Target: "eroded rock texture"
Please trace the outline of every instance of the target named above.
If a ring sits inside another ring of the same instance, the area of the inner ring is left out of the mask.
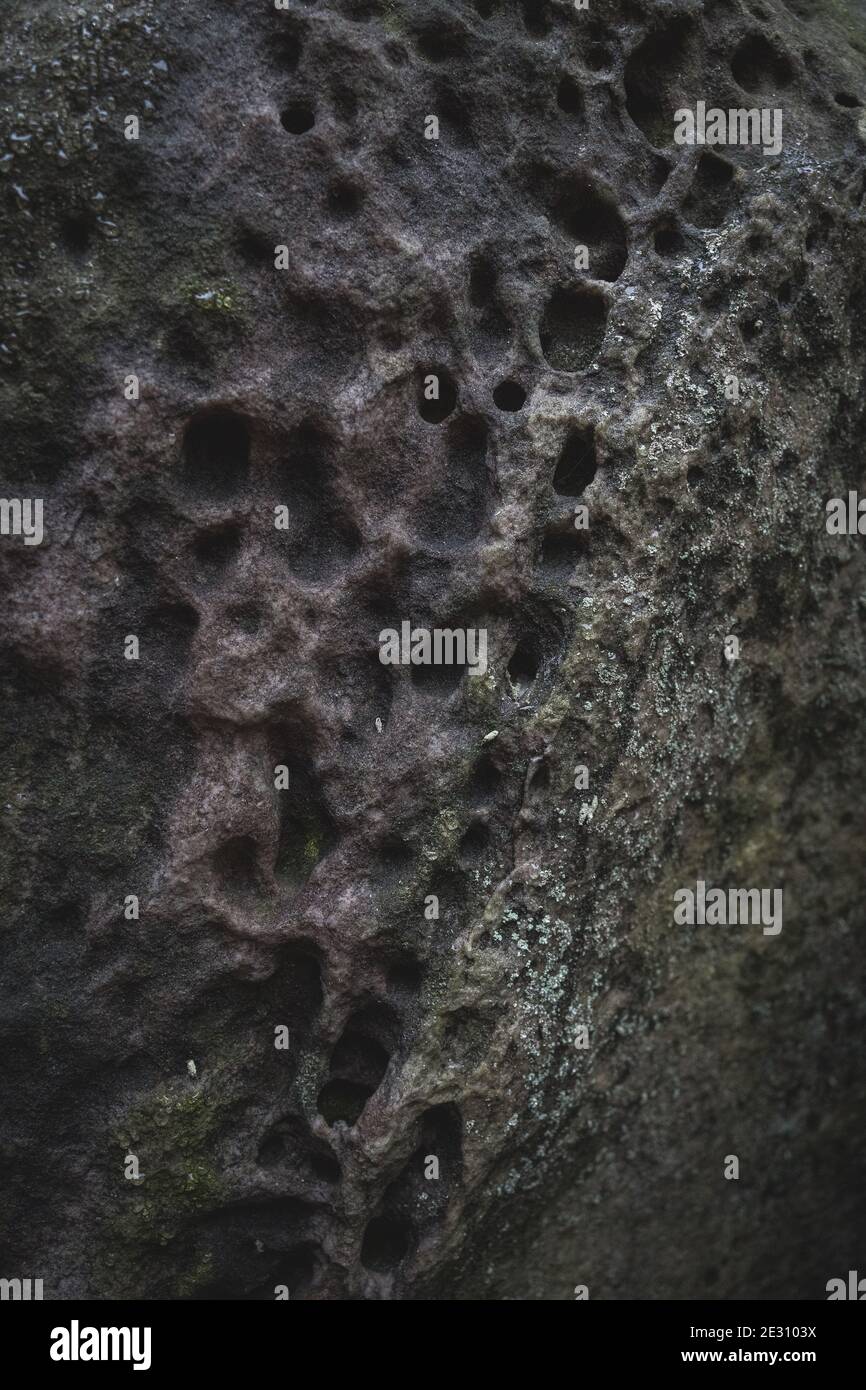
[[[277,1283],[304,1299],[565,1299],[582,1283],[594,1298],[823,1298],[826,1280],[862,1265],[863,747],[866,579],[862,539],[827,535],[823,504],[863,482],[865,28],[860,0],[594,0],[583,14],[566,2],[355,0],[105,3],[13,0],[4,7],[2,496],[45,498],[45,543],[2,536],[2,753],[5,1003],[0,1057],[9,1113],[2,1137],[4,1275],[43,1276],[50,1297],[273,1298]],[[488,629],[488,675],[381,665],[377,634],[402,622]],[[673,110],[699,102],[782,110],[783,153],[674,146]],[[696,883],[784,889],[784,928],[674,926],[673,892]],[[740,1181],[724,1180],[725,1155],[739,1156]]]

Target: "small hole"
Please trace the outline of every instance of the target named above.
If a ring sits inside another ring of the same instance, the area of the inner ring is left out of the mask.
[[[387,973],[387,981],[389,988],[399,991],[410,993],[417,993],[422,982],[423,974],[421,965],[414,957],[407,954],[400,957],[391,964]]]
[[[835,100],[837,104],[845,108],[856,108],[862,105],[861,101],[854,96],[848,93],[836,93]]]
[[[334,1159],[324,1155],[312,1155],[310,1161],[310,1165],[313,1173],[319,1180],[329,1184],[334,1184],[340,1181],[341,1173],[339,1163]]]
[[[460,843],[459,852],[459,859],[465,864],[477,859],[484,852],[490,841],[490,832],[486,824],[480,821],[475,821],[466,831]]]
[[[587,52],[585,60],[586,64],[591,70],[600,71],[610,68],[613,61],[610,51],[602,45],[593,45]]]
[[[405,1258],[409,1249],[409,1228],[406,1223],[391,1217],[381,1216],[372,1219],[366,1230],[362,1244],[361,1261],[365,1268],[378,1272],[388,1272],[400,1264]]]
[[[361,1115],[368,1100],[373,1093],[373,1087],[346,1080],[334,1080],[327,1083],[319,1094],[318,1101],[318,1111],[329,1125],[341,1122],[353,1127]]]
[[[70,215],[63,222],[61,226],[61,236],[67,248],[76,255],[83,255],[90,249],[95,223],[94,218],[86,213]]]
[[[704,472],[699,466],[693,466],[688,469],[687,476],[687,485],[691,490],[695,490],[700,484],[704,477]]]
[[[537,677],[540,665],[540,657],[535,643],[528,639],[523,639],[519,643],[512,656],[507,669],[513,686],[518,694],[524,694],[531,686]]]
[[[665,257],[675,255],[684,249],[684,240],[677,226],[673,223],[666,223],[656,229],[654,237],[654,246],[658,255]]]
[[[227,526],[206,531],[198,537],[195,543],[195,555],[200,564],[215,571],[225,568],[238,553],[240,546],[240,532],[236,526]]]
[[[526,391],[519,383],[508,380],[496,386],[493,392],[493,400],[498,409],[505,412],[518,412],[523,406],[527,397]]]
[[[553,483],[554,491],[561,496],[579,497],[596,476],[597,467],[595,453],[594,432],[591,427],[587,429],[578,428],[571,431],[565,442],[554,474]]]
[[[574,115],[581,114],[583,107],[582,93],[578,85],[567,73],[561,79],[558,86],[556,98],[558,107],[567,114]]]
[[[431,424],[438,424],[444,421],[456,407],[458,395],[456,384],[448,372],[441,368],[434,368],[420,374],[418,382],[418,408],[422,419]]]
[[[248,423],[243,417],[224,407],[201,412],[191,420],[187,427],[184,438],[184,475],[187,486],[208,496],[218,498],[228,497],[245,482],[248,469],[250,448]]]
[[[348,218],[357,214],[362,201],[362,195],[360,190],[352,184],[342,182],[332,185],[328,192],[327,199],[327,208],[330,214],[337,218]]]
[[[478,761],[473,772],[470,787],[470,792],[474,800],[485,800],[494,795],[501,783],[502,774],[489,753],[485,753]]]
[[[283,128],[291,134],[298,135],[305,133],[311,129],[315,122],[315,116],[311,107],[304,103],[295,103],[284,109],[281,114],[280,119]]]

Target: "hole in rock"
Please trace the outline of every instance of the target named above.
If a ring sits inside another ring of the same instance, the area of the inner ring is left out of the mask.
[[[614,281],[621,275],[627,260],[627,243],[625,225],[613,200],[598,190],[585,178],[577,177],[559,189],[552,207],[552,215],[575,245],[586,245],[588,254],[587,274],[594,279]]]
[[[475,821],[468,828],[461,839],[458,856],[462,864],[469,864],[483,854],[490,842],[490,832],[488,827],[483,821]]]
[[[504,412],[518,412],[525,403],[527,396],[525,389],[515,381],[507,380],[497,385],[493,392],[493,400],[498,409]]]
[[[580,115],[583,110],[583,100],[580,88],[575,80],[569,74],[564,74],[560,80],[557,88],[556,99],[559,109],[570,115]]]
[[[195,540],[195,554],[197,562],[205,569],[211,571],[219,571],[227,567],[239,552],[241,535],[238,527],[231,525],[206,530],[200,534]]]
[[[672,145],[674,134],[674,111],[682,105],[678,92],[680,74],[688,64],[692,26],[689,18],[677,17],[650,33],[629,58],[625,70],[626,105],[630,117],[654,146]]]
[[[752,93],[771,93],[788,86],[793,79],[793,69],[789,58],[772,46],[764,34],[754,33],[745,37],[737,48],[731,61],[731,69],[734,79],[743,90]]]
[[[502,774],[489,753],[484,753],[477,762],[473,771],[470,783],[470,793],[475,800],[484,801],[496,794],[502,780]]]
[[[595,477],[597,469],[594,429],[590,426],[571,429],[565,441],[553,476],[553,488],[557,494],[569,497],[579,497]]]
[[[654,235],[654,246],[657,254],[664,257],[678,255],[684,248],[684,239],[678,227],[672,222],[666,222],[656,228]]]
[[[328,191],[327,200],[327,209],[332,216],[338,219],[350,218],[357,214],[360,208],[362,200],[362,192],[356,185],[343,181],[332,184]]]
[[[319,1094],[317,1104],[319,1112],[329,1125],[341,1122],[354,1127],[374,1089],[362,1084],[339,1080],[328,1081]]]
[[[361,1261],[364,1267],[375,1272],[388,1272],[396,1268],[405,1258],[409,1250],[411,1229],[406,1221],[387,1216],[378,1216],[371,1220],[364,1234],[361,1251]]]
[[[186,428],[183,447],[184,469],[184,481],[191,490],[213,499],[227,498],[243,486],[247,478],[250,452],[249,426],[246,418],[229,409],[218,407],[203,411],[192,418]]]
[[[522,694],[529,690],[538,675],[541,663],[540,651],[537,643],[533,638],[525,637],[520,640],[509,662],[507,670],[513,686],[517,694]]]
[[[255,841],[250,836],[237,836],[228,840],[213,853],[212,861],[217,879],[222,890],[227,893],[238,892],[246,894],[256,890],[258,879],[258,853]]]
[[[298,135],[308,132],[315,125],[315,115],[311,106],[304,102],[294,102],[282,110],[280,117],[280,122],[284,130],[291,134]]]
[[[423,969],[419,961],[413,956],[407,953],[393,960],[387,971],[387,983],[389,988],[399,992],[416,993],[420,989],[423,977]]]
[[[442,63],[460,57],[466,49],[466,34],[457,24],[450,22],[443,13],[418,33],[417,47],[422,56],[434,63]]]
[[[60,231],[62,240],[67,249],[75,255],[82,256],[90,249],[96,226],[96,219],[92,214],[85,212],[79,212],[67,216],[61,224]]]
[[[418,371],[417,396],[419,413],[426,422],[432,424],[442,423],[455,409],[458,396],[457,385],[449,372],[440,366]]]
[[[555,369],[568,372],[578,372],[589,366],[598,354],[603,342],[607,319],[607,306],[601,295],[589,290],[560,288],[553,293],[544,311],[539,331],[542,350],[547,361]]]
[[[859,108],[863,103],[856,97],[848,93],[837,93],[834,99],[839,106],[846,108]]]

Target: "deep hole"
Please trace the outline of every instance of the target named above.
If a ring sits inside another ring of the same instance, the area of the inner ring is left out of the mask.
[[[361,1115],[367,1102],[375,1088],[358,1083],[337,1079],[328,1082],[319,1093],[317,1104],[318,1111],[330,1126],[341,1121],[353,1127]]]
[[[715,227],[722,223],[727,213],[731,195],[731,186],[735,168],[726,160],[714,154],[705,152],[699,157],[694,179],[685,204],[686,215],[696,225],[702,227]]]
[[[183,449],[184,461],[184,479],[189,489],[214,498],[228,498],[245,483],[248,473],[250,450],[249,426],[245,418],[226,408],[215,408],[201,412],[190,421],[185,432]]]
[[[468,827],[461,840],[459,848],[459,859],[465,864],[477,859],[486,849],[490,841],[490,831],[486,824],[480,821],[475,821]]]
[[[68,250],[77,255],[83,255],[89,250],[95,228],[95,219],[92,215],[85,212],[79,212],[66,217],[61,224],[61,237]]]
[[[315,1177],[328,1184],[335,1184],[340,1181],[341,1175],[340,1165],[335,1159],[323,1154],[313,1154],[310,1160],[310,1166]]]
[[[334,1047],[330,1063],[331,1077],[367,1087],[372,1095],[386,1073],[389,1061],[389,1053],[382,1043],[367,1033],[358,1030],[365,1025],[357,1019],[348,1026]]]
[[[545,309],[539,330],[542,350],[547,361],[555,369],[570,372],[578,372],[589,366],[598,354],[603,342],[607,318],[607,306],[602,297],[588,290],[559,288],[553,293]]]
[[[390,988],[399,992],[416,993],[420,988],[423,977],[423,970],[421,965],[414,956],[406,954],[394,960],[389,967],[387,973],[387,983]]]
[[[479,257],[473,264],[470,273],[469,291],[470,303],[476,308],[487,308],[493,300],[496,286],[496,270],[493,262],[485,257]]]
[[[269,1283],[268,1296],[273,1298],[273,1287],[285,1284],[290,1294],[297,1294],[307,1288],[311,1283],[314,1275],[315,1265],[313,1250],[310,1246],[299,1246],[282,1254]]]
[[[383,843],[380,849],[380,862],[387,875],[398,875],[410,866],[414,858],[411,846],[397,836],[389,836]]]
[[[361,1251],[361,1261],[365,1268],[378,1272],[388,1272],[399,1266],[409,1251],[411,1229],[406,1221],[387,1216],[378,1216],[371,1220],[364,1234]]]
[[[759,335],[761,330],[758,325],[758,321],[754,319],[746,319],[741,321],[739,327],[744,341],[749,342]]]
[[[610,197],[594,188],[584,177],[568,180],[558,191],[551,210],[554,217],[573,243],[586,246],[588,253],[588,273],[593,279],[615,281],[621,274],[627,261],[627,243],[625,225],[616,206]]]
[[[255,890],[257,883],[257,848],[253,838],[246,836],[238,836],[228,840],[214,852],[212,862],[221,888],[227,892],[238,891],[247,893]]]
[[[693,466],[688,469],[687,476],[687,485],[692,490],[696,489],[704,478],[704,471],[698,466]]]
[[[200,564],[215,571],[224,569],[239,552],[241,535],[239,528],[233,525],[210,529],[200,534],[195,540],[195,555]]]
[[[495,386],[493,393],[493,400],[498,409],[505,412],[518,412],[525,403],[527,396],[525,389],[518,383],[509,379]]]
[[[687,65],[692,27],[688,18],[676,17],[664,26],[650,33],[627,61],[625,74],[626,105],[630,117],[653,145],[661,146],[673,144],[674,110],[682,104],[678,98],[679,75]]]
[[[422,56],[433,62],[440,63],[459,57],[465,51],[466,41],[465,36],[460,29],[440,19],[422,30],[417,39],[417,47]]]
[[[530,35],[537,38],[543,38],[549,33],[552,27],[547,7],[543,0],[522,0],[521,7],[524,25]]]
[[[275,1166],[284,1157],[285,1147],[283,1136],[278,1132],[270,1135],[260,1146],[257,1160],[259,1166],[268,1167]]]
[[[600,71],[608,69],[614,61],[611,52],[604,45],[595,44],[590,47],[586,54],[585,59],[586,64],[591,70]]]
[[[583,100],[580,88],[574,79],[569,74],[564,74],[559,82],[556,95],[557,105],[565,114],[576,115],[581,114],[583,109]]]
[[[573,570],[578,561],[586,557],[589,547],[589,531],[571,528],[567,530],[552,529],[545,534],[540,560],[543,567],[553,572],[554,577],[564,577]]]
[[[594,434],[593,427],[579,427],[570,431],[562,448],[553,479],[553,490],[560,495],[570,497],[579,497],[596,476],[597,467]]]
[[[447,418],[456,407],[458,395],[456,384],[450,374],[444,368],[437,367],[419,371],[417,395],[419,412],[424,420],[431,424],[439,424]]]
[[[332,216],[339,219],[353,217],[358,211],[362,201],[362,194],[359,188],[352,184],[344,182],[338,182],[330,186],[327,197],[327,209]]]
[[[250,228],[244,228],[239,233],[236,240],[236,245],[238,253],[248,264],[257,266],[271,262],[274,254],[274,242],[262,233]]]
[[[669,222],[659,226],[656,230],[654,236],[654,246],[657,253],[664,257],[678,254],[684,247],[684,240],[680,231],[675,223]]]
[[[274,43],[273,51],[276,63],[287,71],[295,71],[302,55],[303,45],[300,31],[294,28],[289,28],[279,34]]]
[[[470,784],[470,793],[474,800],[485,800],[494,795],[500,786],[502,779],[502,773],[495,763],[490,753],[484,753],[479,759],[474,768]]]
[[[755,33],[745,37],[737,48],[731,63],[731,69],[734,79],[743,90],[756,93],[772,92],[789,85],[793,76],[793,70],[789,59],[774,48],[763,34]]]
[[[734,168],[728,161],[716,155],[709,153],[703,153],[698,162],[698,177],[709,186],[720,188],[730,183],[734,173]]]
[[[297,891],[305,884],[321,859],[327,855],[337,838],[336,829],[325,807],[316,781],[308,768],[295,762],[290,755],[274,758],[274,765],[281,763],[289,767],[289,787],[279,793],[280,828],[274,872],[290,890]]]
[[[291,104],[282,111],[280,117],[281,124],[286,131],[295,135],[299,135],[308,132],[315,125],[315,115],[311,106],[307,103],[297,102]]]
[[[540,654],[536,643],[530,638],[522,638],[518,644],[509,662],[507,670],[513,686],[519,695],[524,693],[530,688],[537,676],[540,666]]]
[[[862,102],[856,97],[848,93],[837,93],[835,97],[835,102],[839,105],[846,108],[856,108],[861,106]]]

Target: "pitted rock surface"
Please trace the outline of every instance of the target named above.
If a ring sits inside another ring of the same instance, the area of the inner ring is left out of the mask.
[[[43,1274],[47,1298],[273,1298],[276,1284],[298,1299],[567,1299],[580,1284],[595,1298],[814,1298],[862,1257],[863,810],[866,574],[862,538],[827,535],[824,503],[864,484],[866,12],[859,0],[592,0],[588,13],[559,2],[366,0],[179,4],[8,0],[3,21],[2,496],[45,498],[45,543],[0,537],[3,830],[3,1270]],[[783,151],[674,145],[674,111],[698,102],[783,111]],[[697,882],[785,890],[784,928],[674,926],[673,893]],[[488,672],[382,665],[378,634],[403,623],[488,631]]]

